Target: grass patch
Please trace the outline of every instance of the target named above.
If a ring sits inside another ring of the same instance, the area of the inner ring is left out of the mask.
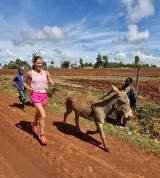
[[[1,83],[0,87],[0,91],[4,91],[3,92],[11,94],[13,96],[18,96],[16,91],[14,87],[12,85],[12,77],[10,76],[4,76],[6,75],[2,76],[4,75],[0,76],[0,83]]]
[[[160,107],[156,105],[150,105],[150,106],[141,104],[138,108],[138,112],[139,122],[137,123],[133,122],[133,124],[131,121],[131,126],[133,130],[131,137],[125,130],[124,130],[117,128],[116,128],[112,125],[108,123],[104,125],[104,131],[110,134],[121,138],[129,142],[137,145],[141,147],[142,148],[148,148],[154,152],[160,152],[160,143],[157,139],[157,137],[152,138],[149,134],[139,132],[139,131],[143,125],[141,122],[146,118],[151,119],[155,119],[154,125],[154,129],[156,126],[155,122],[159,121],[159,119],[157,121],[157,117],[159,118],[159,111]],[[73,90],[73,88],[72,87],[68,88],[61,86],[59,86],[54,89],[50,88],[49,87],[49,92],[50,98],[49,96],[49,101],[46,107],[49,110],[63,114],[65,111],[65,99],[67,92]],[[7,93],[15,97],[18,97],[18,93],[16,89],[12,86],[12,77],[10,76],[0,76],[0,80],[1,84],[0,87],[0,91],[2,91]],[[82,118],[80,118],[80,122],[89,125],[94,129],[95,129],[95,123]],[[103,94],[99,92],[100,93],[97,92],[85,91],[86,94],[94,96],[98,98],[101,98]],[[70,118],[74,118],[74,114],[70,114]],[[153,122],[149,122],[152,126],[153,129]],[[27,99],[29,99],[29,95],[27,92]],[[138,131],[134,133],[134,130],[138,130]],[[158,131],[159,127],[157,127]],[[148,123],[147,120],[146,123]],[[147,127],[150,128],[152,127]]]
[[[156,142],[155,140],[151,139],[147,136],[146,135],[142,135],[132,132],[132,135],[128,135],[127,130],[125,129],[116,128],[108,124],[104,126],[104,131],[105,131],[110,134],[121,138],[133,144],[135,144],[142,148],[148,148],[154,152],[160,152],[160,146],[158,141]]]

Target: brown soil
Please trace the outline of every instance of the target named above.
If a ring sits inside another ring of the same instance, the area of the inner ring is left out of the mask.
[[[111,89],[111,84],[117,86],[117,87],[121,87],[124,83],[124,81],[111,80],[93,79],[79,79],[75,78],[73,79],[67,79],[66,81],[75,85],[79,86],[84,89],[91,90],[102,91],[100,92],[106,93],[110,91]],[[160,105],[160,85],[160,80],[156,79],[158,80],[146,81],[141,81],[139,84],[138,95],[142,97],[143,101],[155,103]]]
[[[132,77],[136,77],[137,73],[137,69],[119,68],[104,68],[100,69],[49,69],[50,74],[56,76],[91,76],[104,76],[107,78],[108,76],[117,77],[126,77],[130,76]],[[160,68],[141,68],[140,71],[140,79],[141,77],[154,78],[159,78],[160,76]],[[17,73],[17,69],[1,69],[0,71],[0,75],[13,75]]]
[[[6,178],[11,177],[20,177],[24,178],[43,177],[49,178],[50,177],[105,177],[148,177],[157,178],[160,174],[159,165],[160,167],[160,161],[159,156],[148,152],[147,150],[143,150],[120,139],[106,134],[108,146],[110,148],[110,152],[106,153],[103,149],[100,138],[98,134],[90,136],[85,134],[81,137],[78,136],[73,121],[69,118],[66,125],[62,125],[63,116],[56,113],[47,111],[48,117],[46,121],[46,133],[49,143],[47,146],[42,146],[39,141],[38,136],[32,133],[31,128],[31,123],[36,109],[28,104],[27,108],[27,112],[23,112],[19,107],[20,107],[18,99],[2,92],[0,94],[0,125],[1,123],[0,136],[1,143],[0,150],[0,177]],[[81,124],[81,128],[84,133],[91,128],[88,126]]]
[[[47,111],[46,130],[46,135],[49,141],[48,145],[46,146],[41,145],[38,138],[38,135],[33,134],[31,130],[31,123],[36,110],[27,101],[27,112],[23,112],[20,108],[19,100],[16,98],[2,92],[0,92],[0,123],[1,127],[0,132],[0,138],[1,142],[0,151],[0,177],[4,178],[15,177],[27,178],[40,177],[38,178],[69,177],[85,178],[92,177],[104,177],[113,178],[117,177],[134,178],[142,177],[149,178],[157,178],[160,174],[160,156],[152,153],[147,150],[143,150],[134,145],[126,142],[119,138],[106,134],[107,141],[110,152],[106,153],[103,148],[99,134],[78,136],[75,127],[73,120],[68,118],[66,126],[62,124],[63,116],[55,112]],[[132,76],[136,76],[136,69],[132,70],[126,69],[122,71],[106,69],[94,70],[64,70],[56,69],[49,72],[54,76],[111,76],[121,73],[123,77]],[[159,97],[159,80],[160,72],[159,68],[146,70],[145,69],[141,71],[141,76],[156,78],[155,83],[149,82],[148,81],[139,86],[141,94],[148,93],[150,100],[156,93]],[[93,81],[87,80],[80,81],[77,79],[70,82],[77,84],[79,84],[84,87],[92,87],[92,89],[105,90],[104,85],[108,85],[100,80]],[[0,70],[0,75],[14,75],[17,70]],[[84,133],[88,130],[93,128],[81,123],[81,129]],[[122,81],[121,81],[113,84],[121,85]],[[149,94],[149,90],[154,91]],[[153,101],[157,102],[160,100],[155,100]]]

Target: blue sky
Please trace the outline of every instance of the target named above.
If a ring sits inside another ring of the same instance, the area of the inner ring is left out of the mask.
[[[160,67],[160,19],[160,0],[47,0],[0,0],[0,7],[0,62],[3,65],[11,60],[19,59],[26,60],[31,64],[32,54],[35,53],[43,57],[44,61],[46,61],[49,66],[52,60],[55,62],[54,66],[59,66],[63,60],[70,60],[71,63],[78,62],[81,57],[84,62],[90,62],[95,63],[98,54],[107,55],[110,62],[114,62],[133,63],[136,55],[140,57],[142,63],[155,64]]]

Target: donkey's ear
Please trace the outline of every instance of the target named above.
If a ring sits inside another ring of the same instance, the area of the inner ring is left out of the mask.
[[[116,87],[113,85],[112,86],[113,91],[114,91],[118,94],[120,94],[121,91]]]

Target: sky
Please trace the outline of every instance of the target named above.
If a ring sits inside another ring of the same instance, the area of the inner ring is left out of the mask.
[[[90,62],[95,63],[97,55],[99,54],[108,56],[108,61],[113,62],[134,63],[135,56],[139,56],[142,63],[151,65],[153,64],[160,67],[160,0],[0,0],[0,63],[3,65],[18,58],[22,60],[26,60],[29,64],[32,64],[32,54],[40,55],[49,66],[53,60],[54,62],[54,66],[58,68],[64,60],[70,60],[71,63],[79,63],[79,59],[82,58],[84,62]]]

